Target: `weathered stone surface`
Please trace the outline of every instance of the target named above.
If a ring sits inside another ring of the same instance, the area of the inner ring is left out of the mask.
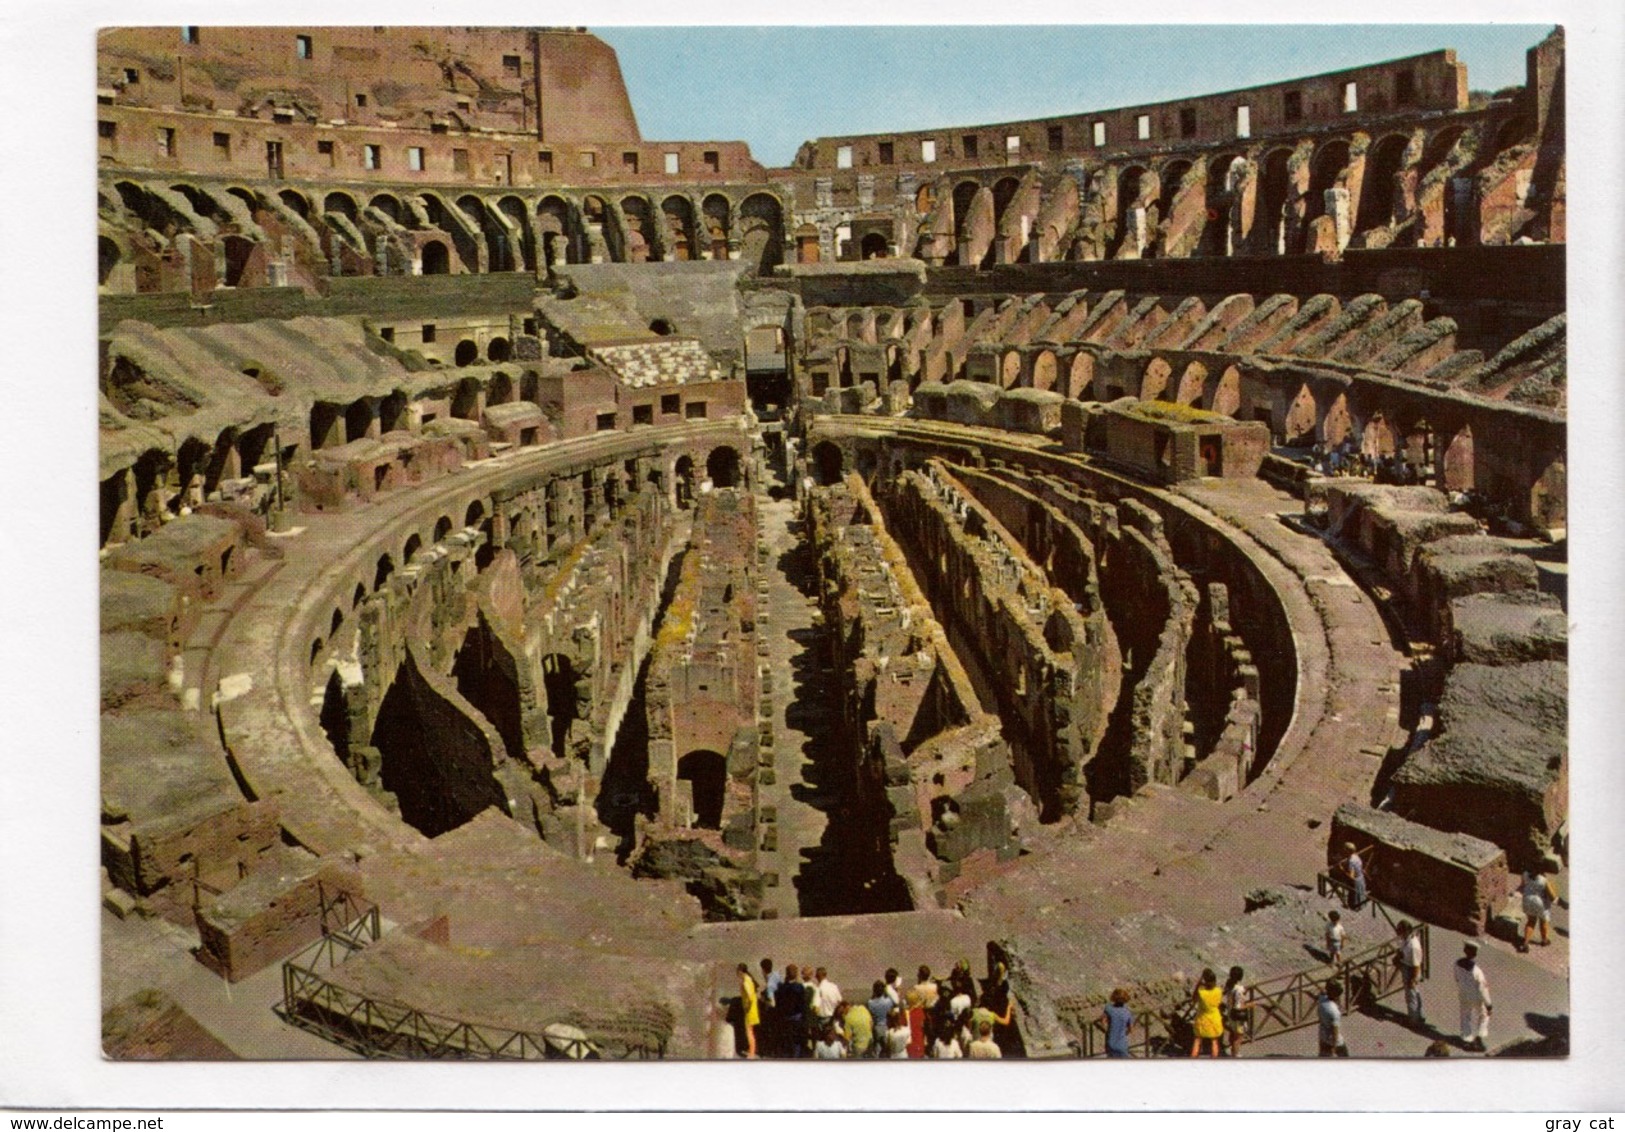
[[[1451,670],[1440,706],[1441,734],[1410,755],[1393,777],[1393,811],[1438,829],[1464,832],[1502,846],[1514,871],[1541,859],[1550,849],[1550,838],[1567,814],[1567,665],[1551,660],[1495,667],[1465,663]]]
[[[266,862],[231,889],[195,910],[200,941],[199,960],[230,982],[237,982],[292,954],[324,933],[323,905],[334,905],[341,896],[365,898],[360,874],[351,861],[284,854]],[[334,910],[326,928],[348,927],[348,916]]]
[[[1472,935],[1480,934],[1514,883],[1507,869],[1505,852],[1497,845],[1460,833],[1448,833],[1410,821],[1395,814],[1354,803],[1344,803],[1334,813],[1328,844],[1328,867],[1347,855],[1341,847],[1352,842],[1361,852],[1368,869],[1368,890],[1373,897],[1433,923]]]
[[[1513,593],[1478,594],[1456,599],[1450,603],[1451,618],[1456,634],[1456,659],[1465,663],[1499,666],[1534,661],[1566,661],[1568,652],[1567,619],[1560,602],[1554,597],[1530,589]]]

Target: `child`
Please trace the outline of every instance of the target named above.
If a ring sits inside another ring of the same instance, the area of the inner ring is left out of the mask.
[[[1328,954],[1328,961],[1335,964],[1341,961],[1346,933],[1341,921],[1340,913],[1336,910],[1331,910],[1327,916],[1327,925],[1325,931],[1326,950]]]

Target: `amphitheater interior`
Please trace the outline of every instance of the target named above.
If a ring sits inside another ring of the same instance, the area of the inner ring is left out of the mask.
[[[1517,957],[1519,873],[1565,869],[1567,763],[1563,41],[1559,30],[1528,50],[1526,86],[1481,95],[1450,50],[1219,95],[1015,123],[809,140],[787,168],[763,168],[744,143],[644,141],[612,49],[584,29],[230,28],[107,29],[99,38],[101,838],[106,1049],[112,1057],[699,1057],[731,1055],[724,1009],[742,960],[825,968],[855,1002],[886,967],[1003,971],[1016,1010],[997,1036],[1006,1057],[1098,1054],[1097,1016],[1112,987],[1127,987],[1146,1021],[1145,1050],[1174,1050],[1194,975],[1238,963],[1298,1022],[1329,972],[1359,973],[1372,1003],[1392,990],[1389,914],[1494,943],[1562,985],[1567,946]],[[1350,915],[1353,959],[1339,969],[1314,954],[1349,842],[1366,863],[1373,911]]]

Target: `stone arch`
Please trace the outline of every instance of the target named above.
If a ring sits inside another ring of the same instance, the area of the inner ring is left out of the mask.
[[[98,285],[106,285],[113,271],[123,258],[120,246],[117,241],[106,235],[98,235]]]
[[[1286,210],[1292,199],[1293,183],[1290,165],[1291,149],[1277,148],[1267,154],[1262,163],[1253,229],[1257,248],[1265,254],[1280,254],[1286,250],[1286,237],[1288,229]]]
[[[351,607],[352,611],[359,608],[366,598],[368,592],[364,582],[357,582],[351,596]]]
[[[706,475],[715,488],[731,488],[743,486],[741,459],[739,452],[731,446],[720,446],[711,450],[706,463]]]
[[[369,397],[360,397],[344,409],[345,437],[347,443],[373,435],[377,422],[376,403],[374,399]]]
[[[453,360],[456,366],[464,367],[476,364],[479,360],[479,347],[472,339],[462,339],[455,347]]]
[[[995,226],[1000,225],[1011,202],[1019,191],[1020,183],[1017,178],[1008,176],[999,178],[992,187]]]
[[[1007,351],[1001,356],[999,382],[1004,389],[1014,388],[1020,381],[1022,361],[1019,351],[1012,349]]]
[[[1432,135],[1424,146],[1421,170],[1424,174],[1434,167],[1446,161],[1458,143],[1466,133],[1466,128],[1459,126],[1449,126]]]
[[[471,501],[466,509],[463,526],[467,528],[479,527],[485,515],[485,508],[483,500],[476,499]]]
[[[724,260],[729,259],[729,243],[732,231],[732,207],[727,198],[719,193],[710,193],[703,198],[701,212],[711,259]]]
[[[740,205],[739,218],[741,258],[752,265],[754,269],[765,272],[782,262],[783,242],[783,206],[778,198],[768,193],[758,192],[747,196]]]
[[[1177,158],[1163,164],[1157,172],[1159,190],[1157,200],[1157,237],[1148,241],[1148,250],[1154,254],[1167,255],[1166,241],[1172,233],[1172,222],[1174,207],[1185,178],[1189,173],[1193,163],[1189,160]]]
[[[1362,233],[1388,226],[1394,221],[1399,191],[1397,179],[1402,169],[1409,139],[1406,135],[1392,134],[1380,139],[1368,149],[1362,178],[1360,199],[1354,226],[1355,232]]]
[[[519,234],[515,252],[515,270],[537,271],[535,235],[527,207],[519,197],[510,194],[499,199],[495,210],[508,219]]]
[[[1471,491],[1476,485],[1473,432],[1470,425],[1465,425],[1454,434],[1444,449],[1440,461],[1440,479],[1442,488],[1447,491]]]
[[[1066,394],[1069,398],[1078,399],[1093,398],[1094,374],[1094,356],[1088,350],[1079,350],[1073,357],[1069,367]]]
[[[1397,439],[1394,430],[1380,410],[1366,420],[1361,430],[1360,443],[1361,451],[1366,455],[1373,458],[1395,455],[1398,449]]]
[[[1333,139],[1323,143],[1316,149],[1310,162],[1310,176],[1308,189],[1305,195],[1305,210],[1303,216],[1303,250],[1310,252],[1312,236],[1310,229],[1314,220],[1327,214],[1326,193],[1340,184],[1350,160],[1350,147],[1345,139]]]
[[[389,193],[380,193],[373,196],[369,202],[368,207],[377,210],[387,216],[397,224],[408,227],[409,214],[398,197]]]
[[[1325,411],[1319,426],[1319,437],[1322,443],[1329,448],[1338,446],[1352,433],[1354,425],[1348,406],[1346,393],[1339,391]]]
[[[377,559],[375,565],[375,570],[372,588],[375,592],[383,587],[394,572],[395,568],[392,556],[386,552]]]
[[[679,194],[666,197],[660,206],[666,227],[666,245],[670,250],[672,259],[679,261],[697,260],[699,256],[699,246],[692,202]]]
[[[1139,399],[1143,401],[1159,400],[1164,399],[1168,383],[1172,375],[1172,368],[1163,357],[1154,357],[1148,364],[1142,378],[1139,394]]]
[[[278,196],[282,203],[306,221],[310,221],[312,216],[312,208],[309,200],[303,193],[291,188],[280,190]]]
[[[535,226],[542,267],[550,268],[557,265],[581,262],[583,258],[578,238],[579,230],[573,222],[572,212],[568,203],[559,195],[547,195],[537,205]]]
[[[1307,384],[1299,386],[1285,413],[1283,428],[1285,443],[1290,446],[1312,443],[1315,437],[1317,421],[1316,402]]]
[[[1148,217],[1146,239],[1142,244],[1138,231],[1131,231],[1135,210],[1144,206],[1156,180],[1146,167],[1135,164],[1126,167],[1117,176],[1116,244],[1113,253],[1114,258],[1135,258],[1142,254],[1144,245],[1149,243],[1150,222]]]
[[[359,223],[359,209],[353,196],[344,191],[336,190],[325,195],[323,202],[323,214],[329,214],[336,213],[344,216],[353,223]]]
[[[626,262],[635,264],[660,259],[660,242],[653,215],[653,211],[647,198],[639,194],[627,194],[619,204],[625,220],[624,258]]]
[[[964,180],[956,184],[951,195],[953,227],[955,246],[953,261],[958,262],[958,247],[968,238],[968,231],[972,210],[978,196],[982,190],[982,186],[974,180]]]
[[[1039,390],[1054,390],[1056,386],[1058,367],[1055,352],[1044,348],[1034,356],[1032,370],[1032,387]]]
[[[1205,391],[1208,374],[1207,366],[1199,360],[1193,360],[1187,364],[1181,376],[1174,400],[1183,405],[1200,407]]]
[[[673,480],[676,507],[685,509],[691,506],[694,496],[694,462],[691,456],[683,454],[676,460],[673,470]]]
[[[487,345],[486,356],[489,361],[495,363],[508,362],[512,357],[512,345],[509,339],[503,336],[493,336]]]
[[[824,440],[815,445],[811,453],[813,468],[816,480],[820,485],[828,486],[840,483],[846,471],[844,451],[832,441]]]
[[[422,536],[414,531],[406,540],[401,551],[401,560],[403,565],[410,564],[422,546]]]
[[[889,252],[888,240],[884,234],[877,232],[871,232],[864,235],[860,243],[860,258],[865,260],[888,257]]]
[[[450,273],[450,252],[443,241],[437,239],[425,242],[421,247],[422,267],[422,275],[441,275]]]
[[[437,544],[450,535],[452,528],[452,520],[449,516],[441,515],[437,520],[432,531],[433,541]]]
[[[515,270],[516,264],[513,243],[505,226],[496,217],[484,199],[475,194],[469,193],[457,198],[457,207],[474,222],[481,232],[487,250],[487,271],[495,273]]]
[[[223,286],[236,287],[241,285],[245,271],[256,247],[255,241],[234,233],[228,233],[222,237],[222,247],[225,264]]]
[[[677,780],[690,783],[695,825],[700,828],[720,829],[726,796],[727,774],[727,762],[725,756],[715,751],[701,749],[685,753],[677,762]]]
[[[1511,148],[1533,138],[1534,134],[1534,126],[1528,117],[1517,115],[1503,122],[1498,126],[1494,137],[1492,155],[1498,155]]]
[[[1231,365],[1226,367],[1214,389],[1208,407],[1210,411],[1233,417],[1239,411],[1241,402],[1241,381],[1240,372],[1237,366]]]
[[[516,760],[524,759],[526,751],[522,728],[521,688],[518,660],[493,629],[482,610],[465,634],[456,654],[451,672],[459,694],[488,720],[500,737],[508,756]]]
[[[1206,178],[1204,188],[1204,203],[1205,209],[1198,253],[1207,256],[1222,256],[1231,254],[1232,216],[1236,195],[1231,186],[1232,168],[1238,160],[1245,166],[1245,160],[1239,153],[1227,152],[1210,159],[1206,165]]]
[[[935,197],[934,186],[928,182],[919,186],[916,191],[914,200],[916,214],[922,217],[928,215],[935,205]]]

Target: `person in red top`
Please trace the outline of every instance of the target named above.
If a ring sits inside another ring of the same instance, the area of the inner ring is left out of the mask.
[[[925,1024],[926,1012],[923,1003],[923,997],[917,988],[912,988],[905,994],[905,999],[910,1035],[907,1051],[909,1059],[924,1059],[926,1046]]]

